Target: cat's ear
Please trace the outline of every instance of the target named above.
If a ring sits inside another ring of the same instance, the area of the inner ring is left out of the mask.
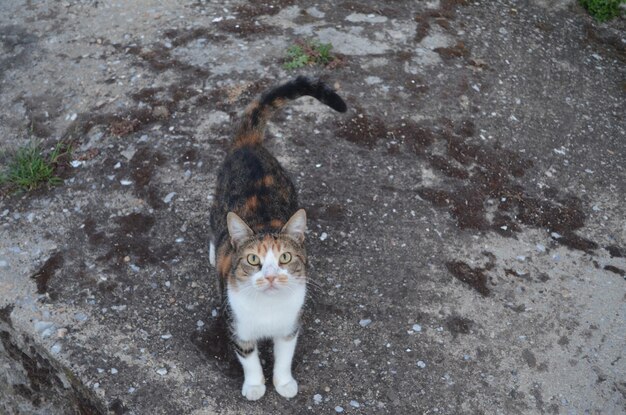
[[[304,209],[300,209],[295,213],[293,215],[283,227],[280,232],[288,235],[296,240],[301,244],[304,240],[304,233],[306,229],[306,213]]]
[[[227,225],[232,244],[234,248],[238,248],[246,239],[250,238],[253,234],[252,230],[238,215],[233,212],[229,212],[227,215]]]

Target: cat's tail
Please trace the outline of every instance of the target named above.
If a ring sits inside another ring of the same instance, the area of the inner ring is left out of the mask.
[[[243,115],[236,135],[233,144],[234,148],[260,144],[263,140],[264,131],[269,118],[275,110],[281,107],[289,100],[293,100],[303,96],[311,96],[335,110],[339,112],[345,112],[347,108],[346,104],[340,96],[326,84],[319,80],[313,80],[303,76],[300,76],[293,80],[267,91],[249,105],[246,109]]]

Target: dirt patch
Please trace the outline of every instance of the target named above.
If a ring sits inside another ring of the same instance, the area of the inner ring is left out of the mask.
[[[147,147],[141,147],[135,153],[129,164],[130,172],[131,177],[134,183],[134,187],[136,194],[140,197],[145,198],[151,207],[155,209],[162,209],[165,205],[157,187],[150,185],[152,178],[156,168],[163,165],[166,161],[166,157],[160,152],[151,150]]]
[[[61,252],[56,252],[50,256],[38,271],[30,277],[35,280],[37,287],[37,294],[45,294],[48,290],[48,284],[51,278],[55,275],[56,271],[62,267],[64,262],[64,258]]]
[[[218,30],[232,34],[238,37],[245,38],[262,34],[270,35],[280,33],[277,28],[263,24],[257,21],[248,20],[246,17],[242,19],[228,20],[224,20],[218,23],[217,26]]]
[[[150,231],[155,224],[155,220],[154,216],[148,215],[141,213],[132,213],[132,214],[115,219],[119,226],[121,231],[127,234],[146,233]]]
[[[474,323],[472,320],[458,316],[452,316],[446,319],[446,328],[450,331],[455,339],[459,334],[469,334],[472,327]]]
[[[453,180],[451,184],[453,190],[430,188],[420,188],[417,194],[439,207],[446,207],[461,229],[492,230],[504,236],[511,237],[522,230],[521,224],[559,233],[559,237],[554,239],[559,243],[570,248],[589,252],[597,248],[598,244],[573,233],[584,225],[586,217],[581,199],[571,195],[561,195],[556,189],[545,189],[541,195],[533,195],[521,185],[521,179],[533,163],[510,150],[504,149],[497,143],[491,146],[473,143],[471,138],[475,133],[475,127],[471,120],[465,120],[455,126],[444,120],[441,132],[438,137],[446,142],[446,151],[445,155],[424,153],[423,146],[414,147],[420,149],[415,153],[424,155],[431,166]],[[490,215],[488,213],[495,204],[496,212]]]
[[[357,114],[346,121],[342,120],[338,123],[337,135],[352,143],[372,149],[376,144],[378,140],[385,137],[387,133],[387,129],[382,119],[374,116],[368,116],[361,111],[357,110]]]
[[[456,9],[460,6],[468,5],[468,1],[460,0],[441,0],[439,8],[433,9],[428,9],[415,16],[414,20],[417,24],[416,32],[414,38],[415,42],[421,42],[429,33],[431,26],[431,21],[448,31],[453,31],[450,21],[456,19]],[[444,57],[450,57],[465,56],[465,45],[459,48],[455,47],[451,48],[437,48],[441,51],[434,50]]]
[[[570,248],[583,251],[590,253],[594,250],[598,248],[597,243],[577,235],[574,232],[568,231],[559,238],[555,240],[561,244]]]
[[[484,268],[472,268],[467,264],[461,261],[446,262],[446,267],[451,274],[460,281],[466,284],[483,296],[486,297],[490,295],[490,290],[487,286],[487,279]]]
[[[105,240],[104,245],[108,247],[108,251],[102,256],[96,259],[105,262],[112,261],[113,265],[117,267],[126,266],[130,263],[140,266],[144,266],[148,264],[156,264],[162,261],[167,261],[175,256],[179,253],[172,245],[154,246],[156,238],[152,235],[151,231],[156,222],[153,216],[140,213],[131,213],[133,214],[114,219],[118,226],[111,236]],[[101,284],[99,287],[101,291],[110,291],[114,289],[116,285]]]
[[[434,51],[440,55],[444,60],[449,60],[455,58],[468,58],[470,55],[470,50],[466,47],[464,42],[460,41],[454,46],[450,47],[443,47],[435,48]]]
[[[159,43],[155,43],[149,48],[144,48],[135,45],[131,46],[126,46],[119,44],[111,45],[124,53],[136,56],[140,59],[137,64],[141,66],[146,66],[156,72],[163,72],[167,70],[172,70],[178,73],[186,79],[203,79],[209,76],[210,72],[206,69],[185,63],[177,59],[171,57],[171,51],[163,45]]]
[[[202,27],[187,29],[169,29],[164,32],[165,37],[169,39],[173,47],[185,46],[192,41],[200,39],[205,39],[214,42],[222,42],[228,39],[225,36],[213,33],[208,28]]]
[[[461,179],[466,179],[470,176],[467,171],[461,168],[454,166],[449,160],[442,156],[432,154],[434,155],[429,155],[427,159],[432,167],[440,171],[444,174],[450,177]]]

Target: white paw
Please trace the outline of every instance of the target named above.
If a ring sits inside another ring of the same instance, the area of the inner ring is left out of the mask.
[[[295,379],[291,378],[290,380],[285,383],[279,385],[275,381],[274,385],[277,392],[282,396],[286,398],[292,398],[297,395],[298,389],[298,385]]]
[[[255,401],[259,399],[264,395],[266,391],[266,387],[264,384],[256,385],[248,384],[244,382],[242,389],[242,395],[246,397],[248,400]]]

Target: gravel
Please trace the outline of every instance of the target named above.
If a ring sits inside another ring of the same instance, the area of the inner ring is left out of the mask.
[[[362,327],[366,327],[369,326],[372,322],[372,320],[370,319],[362,319],[359,321],[359,325]]]

